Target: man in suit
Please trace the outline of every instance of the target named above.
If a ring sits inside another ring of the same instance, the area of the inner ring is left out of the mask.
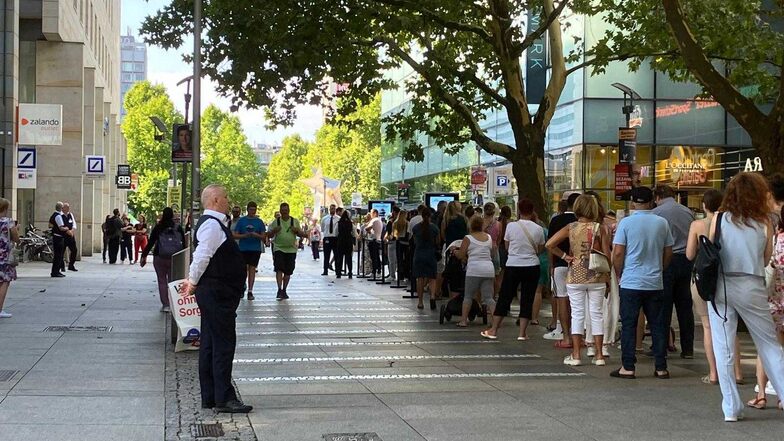
[[[57,201],[55,207],[55,212],[50,216],[49,223],[53,238],[53,259],[51,273],[51,277],[56,277],[60,278],[65,276],[61,271],[63,264],[65,245],[64,237],[69,229],[64,226],[62,217],[63,211],[63,202]]]
[[[69,259],[68,270],[73,271],[78,271],[75,267],[75,263],[78,253],[75,237],[77,226],[74,216],[70,209],[70,204],[66,201],[63,205],[61,217],[63,224],[63,226],[67,228],[63,237],[64,241],[64,245],[69,251]],[[64,274],[65,271],[65,265],[62,261],[61,270]]]
[[[336,213],[337,207],[333,203],[329,208],[329,213],[321,219],[321,225],[322,239],[324,256],[322,276],[328,275],[328,269],[330,269],[330,257],[333,251],[337,251],[336,249],[339,217]],[[335,274],[340,274],[340,268],[338,268]]]

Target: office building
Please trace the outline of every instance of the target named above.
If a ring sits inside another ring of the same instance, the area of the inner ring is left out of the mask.
[[[126,35],[121,36],[120,91],[122,103],[127,92],[136,82],[147,80],[147,46],[141,41],[137,41],[129,28]],[[124,103],[121,109],[121,121],[126,113]]]

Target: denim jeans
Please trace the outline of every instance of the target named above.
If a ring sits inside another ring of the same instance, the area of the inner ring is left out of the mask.
[[[675,306],[679,327],[681,350],[683,354],[693,354],[694,344],[694,330],[695,324],[691,291],[692,262],[688,260],[684,254],[674,254],[671,263],[663,272],[664,289],[663,294],[663,303],[661,311],[661,320],[666,333],[671,328],[673,307]]]
[[[636,331],[640,308],[642,308],[649,322],[653,343],[653,351],[655,359],[655,370],[662,371],[667,369],[666,352],[667,341],[665,331],[660,319],[662,304],[662,291],[638,290],[620,288],[620,312],[622,325],[621,334],[622,364],[625,370],[635,371],[636,357],[635,353],[636,345]]]

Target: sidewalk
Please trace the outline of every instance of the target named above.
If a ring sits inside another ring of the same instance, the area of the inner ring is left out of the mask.
[[[100,258],[87,258],[76,265],[80,272],[68,272],[66,279],[49,278],[50,265],[36,262],[22,264],[18,269],[19,279],[11,285],[5,307],[14,317],[0,320],[0,440],[56,440],[60,441],[111,440],[162,440],[164,436],[164,354],[165,316],[160,312],[152,268],[139,270],[138,266],[102,264]],[[111,327],[111,331],[99,330],[45,331],[48,326]]]

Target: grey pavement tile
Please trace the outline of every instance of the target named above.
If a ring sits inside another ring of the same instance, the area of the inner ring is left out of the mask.
[[[247,382],[239,381],[235,375],[236,385],[243,398],[254,396],[279,395],[313,395],[326,394],[330,395],[351,394],[369,394],[368,388],[358,381],[324,381],[302,382],[279,382],[273,383]]]
[[[108,440],[159,441],[164,438],[164,425],[128,425],[124,424],[106,425],[82,425],[73,424],[0,424],[0,441],[39,441],[46,440],[69,441],[104,441]]]
[[[436,392],[471,392],[496,390],[494,387],[483,381],[476,379],[411,379],[403,381],[399,380],[385,380],[361,380],[361,382],[367,389],[376,394],[389,393],[406,393],[413,392],[417,393]]]
[[[158,425],[163,423],[163,397],[151,398],[125,397],[103,397],[99,396],[87,397],[47,396],[7,396],[0,405],[0,424],[72,424],[76,422],[84,424]]]

